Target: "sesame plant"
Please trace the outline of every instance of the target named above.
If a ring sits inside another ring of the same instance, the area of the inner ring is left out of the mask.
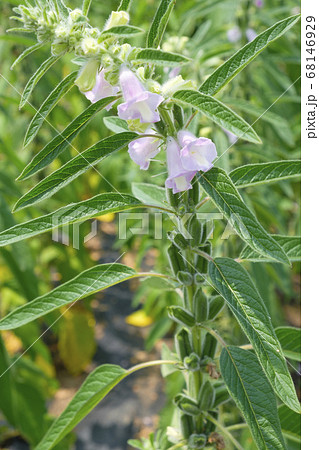
[[[142,171],[148,171],[151,165],[159,165],[166,178],[164,187],[150,182],[131,194],[116,192],[102,192],[88,199],[65,205],[47,214],[13,226],[0,233],[0,246],[4,247],[63,226],[77,223],[110,213],[144,209],[168,216],[174,225],[168,236],[170,243],[166,254],[169,264],[165,273],[137,271],[121,263],[97,264],[45,294],[35,298],[12,311],[0,320],[0,330],[13,330],[107,288],[130,279],[153,280],[164,289],[167,285],[178,294],[178,304],[167,306],[167,315],[175,325],[174,348],[163,347],[162,358],[128,368],[104,363],[90,374],[61,415],[54,421],[34,447],[39,450],[55,448],[96,405],[122,380],[137,371],[160,365],[164,378],[178,371],[185,381],[182,390],[174,396],[174,411],[170,426],[141,441],[131,440],[130,445],[143,449],[164,449],[243,448],[237,438],[237,431],[248,426],[257,449],[287,449],[287,428],[299,420],[300,405],[285,357],[298,360],[293,343],[297,330],[289,328],[274,329],[266,306],[245,266],[246,262],[260,264],[270,262],[289,267],[300,258],[300,239],[295,236],[271,234],[261,225],[250,206],[249,198],[240,194],[241,189],[265,183],[273,183],[300,176],[300,161],[291,159],[243,165],[229,172],[218,166],[222,154],[216,143],[205,135],[197,119],[201,116],[226,132],[232,141],[243,140],[258,148],[261,140],[251,125],[217,98],[217,94],[259,54],[298,22],[299,15],[289,16],[258,34],[243,22],[229,34],[229,42],[239,41],[246,34],[245,44],[203,80],[198,74],[184,78],[180,73],[183,67],[192,67],[193,62],[187,55],[170,51],[162,43],[166,27],[175,4],[175,0],[161,0],[149,29],[145,30],[130,23],[130,0],[122,0],[117,11],[112,12],[101,29],[93,26],[88,17],[91,1],[84,0],[81,9],[71,9],[60,0],[38,0],[13,8],[19,26],[8,31],[35,33],[38,42],[27,48],[14,62],[13,67],[42,47],[50,46],[50,57],[43,62],[27,83],[21,97],[20,108],[27,105],[38,82],[57,61],[71,54],[75,70],[66,76],[49,94],[35,114],[26,132],[25,145],[31,144],[50,112],[75,84],[88,101],[88,106],[38,152],[22,171],[18,180],[26,180],[44,170],[57,159],[97,113],[105,114],[105,124],[113,134],[95,143],[44,177],[17,201],[13,211],[18,211],[48,199],[77,178],[116,152],[128,152],[131,159]],[[211,239],[213,228],[210,211],[217,209],[242,242],[242,250],[233,258],[216,256]],[[247,338],[246,346],[229,345],[215,326],[217,316],[224,314],[226,304]],[[224,426],[219,407],[230,399],[234,401],[242,419],[232,427]],[[141,47],[130,45],[137,35],[146,36]],[[118,172],[125,172],[126,168],[119,165]]]

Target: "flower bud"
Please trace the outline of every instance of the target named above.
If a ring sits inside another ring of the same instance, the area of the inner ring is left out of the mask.
[[[81,48],[85,56],[86,55],[97,55],[100,50],[100,46],[97,40],[98,39],[96,39],[92,37],[85,37],[81,42]]]
[[[193,372],[200,370],[200,360],[199,356],[195,353],[194,352],[187,356],[185,357],[183,361],[185,368]]]
[[[84,92],[89,91],[93,89],[96,83],[96,74],[99,67],[99,61],[95,59],[90,59],[82,68],[79,73],[79,75],[75,81],[75,83],[79,88],[81,92]]]
[[[129,14],[125,11],[112,11],[104,27],[104,30],[107,30],[113,27],[126,25],[129,21]]]

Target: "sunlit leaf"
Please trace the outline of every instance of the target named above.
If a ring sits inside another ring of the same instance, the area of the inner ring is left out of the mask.
[[[168,22],[171,13],[175,4],[176,0],[161,0],[161,1],[155,15],[151,25],[149,31],[147,38],[147,47],[157,48],[160,44]]]

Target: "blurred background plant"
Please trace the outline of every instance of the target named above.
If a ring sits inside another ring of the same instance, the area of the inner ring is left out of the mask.
[[[18,109],[20,96],[27,81],[50,51],[45,46],[24,60],[12,72],[9,67],[25,47],[36,42],[34,35],[6,33],[14,25],[10,19],[12,8],[21,2],[12,0],[0,3],[0,143],[0,230],[49,212],[67,203],[83,200],[105,191],[133,192],[136,197],[145,200],[149,191],[150,175],[153,183],[163,186],[166,177],[161,164],[153,164],[148,172],[140,171],[125,152],[117,153],[76,180],[48,201],[14,214],[10,212],[16,200],[34,184],[76,154],[101,139],[112,134],[112,111],[99,113],[50,167],[36,175],[34,180],[17,183],[16,178],[30,159],[89,104],[75,85],[50,114],[32,144],[23,149],[23,137],[30,121],[42,102],[62,78],[76,69],[69,56],[62,58],[37,85],[36,93],[22,111]],[[5,446],[14,436],[20,436],[32,446],[40,439],[52,420],[47,410],[48,400],[52,399],[59,388],[59,371],[65,370],[74,376],[88,370],[96,350],[95,321],[90,299],[69,310],[55,323],[60,313],[51,313],[43,319],[2,335],[0,342],[0,408],[6,421],[0,427],[0,440]],[[260,146],[248,144],[221,130],[203,117],[196,116],[190,126],[191,130],[215,141],[219,157],[217,165],[228,171],[244,164],[300,158],[300,39],[298,28],[294,28],[266,50],[230,84],[217,95],[252,124],[263,142]],[[193,61],[180,70],[185,79],[192,78],[198,85],[229,56],[263,30],[284,17],[298,13],[299,2],[294,0],[260,0],[250,1],[228,0],[185,0],[176,4],[165,35],[162,49],[187,55]],[[90,222],[80,226],[79,249],[53,240],[50,233],[0,250],[0,313],[2,317],[11,310],[75,276],[79,271],[92,266],[101,256],[90,240],[83,245],[84,237],[90,232]],[[284,325],[300,326],[300,263],[294,263],[292,270],[280,264],[250,264],[249,270],[267,305],[275,326]],[[288,181],[254,187],[241,193],[262,224],[273,234],[300,235],[300,182]],[[162,338],[169,346],[172,325],[167,316],[166,306],[176,302],[176,295],[169,285],[164,289],[153,281],[147,280],[138,286],[130,285],[134,292],[133,308],[135,312],[127,317],[127,324],[145,328],[145,348],[151,351]],[[164,251],[169,242],[167,235],[171,227],[170,220],[164,222],[163,238],[154,239],[155,221],[151,218],[151,232],[144,235],[127,234],[126,239],[117,239],[113,246],[121,254],[125,252],[125,263],[138,269],[146,265],[161,272],[168,265]],[[215,256],[235,256],[240,254],[240,240],[230,231],[225,233],[226,222],[216,219],[211,237]],[[154,0],[143,1],[135,0],[131,8],[131,23],[146,29],[154,14],[158,2]],[[225,309],[217,324],[228,343],[239,344],[245,340],[239,327]],[[170,400],[180,390],[178,373],[167,375],[166,391],[168,402],[161,415],[160,425],[164,427],[170,423],[172,411]],[[113,1],[94,0],[90,12],[91,22],[100,27],[118,3]],[[99,218],[100,238],[105,233],[116,237],[117,219],[113,214]],[[227,423],[236,423],[236,410],[228,403],[220,407]],[[245,429],[238,438],[245,449],[254,449],[249,433]],[[290,360],[293,375],[299,391],[298,365]],[[132,45],[142,45],[144,35],[132,38]],[[81,1],[67,2],[71,8],[81,7]],[[163,78],[170,79],[171,71],[163,68]],[[291,449],[301,447],[298,442],[288,441]],[[60,448],[68,448],[70,441],[63,441]],[[140,226],[136,218],[129,226]],[[205,204],[200,211],[205,212]]]

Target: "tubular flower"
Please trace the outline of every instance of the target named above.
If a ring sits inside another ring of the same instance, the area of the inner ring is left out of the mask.
[[[90,90],[83,93],[87,99],[94,103],[98,101],[103,98],[114,96],[119,91],[119,87],[113,86],[105,80],[105,70],[103,69],[96,74],[96,81],[94,87]],[[105,110],[110,110],[114,102],[106,106]]]
[[[144,137],[130,142],[128,146],[129,148],[128,152],[131,158],[135,163],[139,165],[141,170],[146,170],[149,168],[150,160],[159,153],[160,149],[160,140],[157,138],[148,137]],[[154,134],[154,131],[150,129],[146,130],[146,134]]]
[[[181,156],[180,148],[176,140],[171,137],[167,137],[167,156],[168,178],[166,179],[165,186],[173,189],[173,193],[181,192],[192,188],[191,181],[195,175],[197,170],[188,170],[184,168],[182,163]]]
[[[153,123],[158,122],[160,118],[157,108],[164,99],[161,95],[146,91],[141,83],[132,71],[122,66],[119,79],[125,103],[118,106],[118,113],[119,117],[125,120],[139,119],[141,123]]]
[[[181,147],[181,153],[180,151],[182,165],[184,169],[191,171],[199,171],[197,170],[205,171],[209,170],[213,165],[213,161],[217,156],[216,148],[214,143],[209,139],[204,137],[196,138],[191,132],[184,130],[178,132],[178,141]]]

